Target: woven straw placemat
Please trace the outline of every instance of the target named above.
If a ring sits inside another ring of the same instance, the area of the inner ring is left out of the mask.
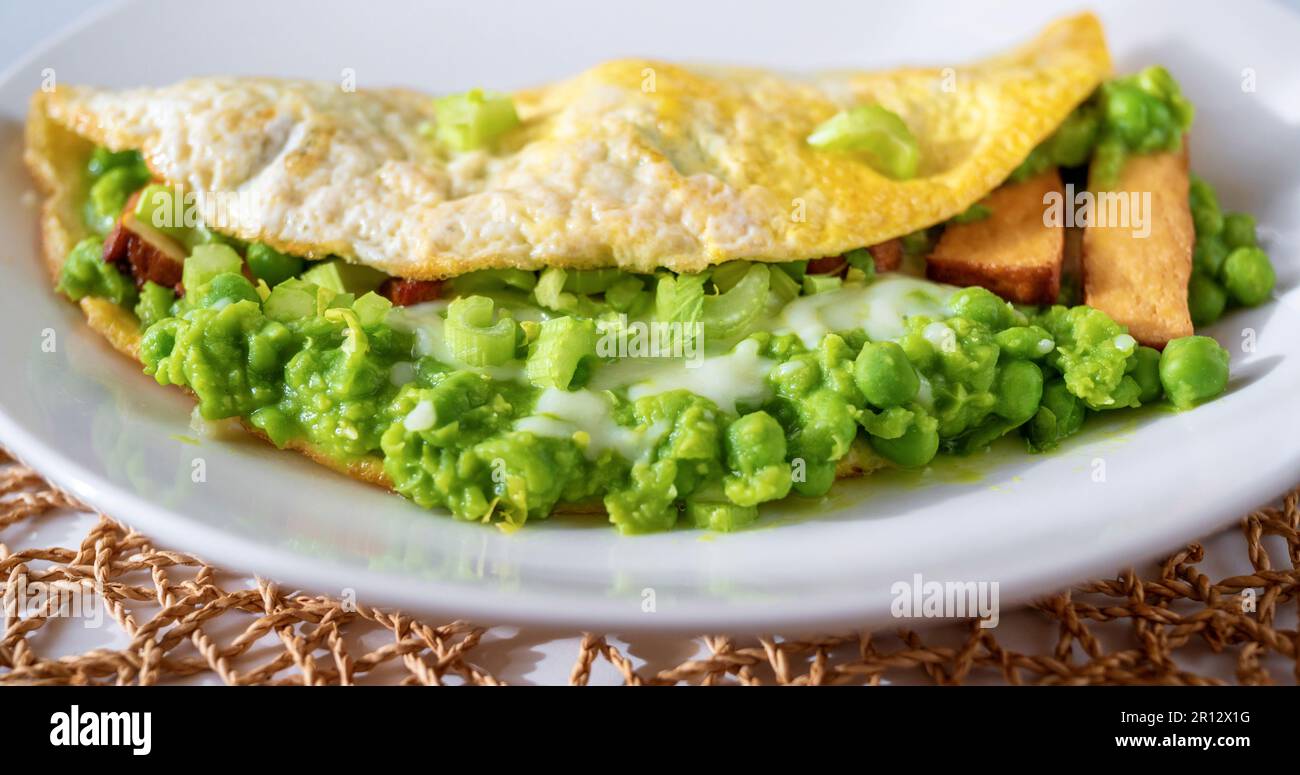
[[[1197,569],[1209,559],[1196,542],[1172,554],[1147,575],[1128,569],[1114,579],[1094,581],[1044,599],[1031,606],[1053,632],[1040,652],[1016,650],[999,641],[996,630],[963,624],[956,640],[908,630],[796,640],[777,637],[705,636],[682,646],[703,655],[662,669],[643,666],[601,634],[582,634],[574,659],[570,682],[585,685],[599,660],[607,661],[627,684],[805,684],[915,682],[954,684],[972,680],[1051,684],[1140,683],[1195,684],[1224,683],[1204,666],[1199,673],[1184,665],[1192,657],[1245,684],[1300,683],[1300,635],[1282,625],[1300,607],[1300,487],[1274,506],[1244,516],[1235,548],[1243,549],[1254,572],[1214,580]],[[287,592],[260,578],[251,589],[192,555],[155,547],[149,539],[101,513],[77,546],[14,548],[0,541],[0,577],[8,591],[37,582],[96,595],[108,617],[125,633],[126,645],[69,655],[46,656],[42,636],[58,625],[59,615],[21,606],[13,594],[6,594],[0,652],[0,683],[155,683],[216,677],[228,684],[441,683],[500,684],[498,676],[481,666],[488,631],[469,622],[434,623],[329,597]],[[0,449],[0,539],[58,509],[90,510]],[[1269,550],[1284,550],[1283,568],[1275,568]]]

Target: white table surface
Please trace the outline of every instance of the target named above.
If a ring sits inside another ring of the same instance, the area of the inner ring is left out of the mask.
[[[491,634],[499,638],[512,637],[519,643],[508,648],[482,647],[475,652],[477,662],[507,682],[545,684],[566,683],[581,641],[580,633],[501,628]],[[81,15],[105,4],[105,0],[42,0],[38,3],[9,0],[0,4],[0,72],[22,58],[25,53]],[[57,512],[0,531],[0,540],[13,548],[37,546],[71,546],[96,523],[92,515]],[[1056,632],[1041,615],[1028,611],[1003,612],[996,634],[999,640],[1019,650],[1051,649]],[[128,644],[125,635],[111,622],[100,628],[65,626],[50,633],[50,639],[42,643],[42,652],[57,654],[80,653],[97,647],[114,648]],[[670,639],[640,636],[629,642],[611,635],[611,641],[648,673],[679,663],[691,656],[680,637]],[[1210,560],[1199,567],[1214,579],[1251,571],[1238,530],[1233,528],[1204,541]],[[1207,652],[1184,662],[1185,668],[1232,680],[1231,658],[1215,657]],[[591,684],[618,683],[618,673],[600,660],[593,669]],[[943,640],[958,636],[955,624],[931,625],[954,632],[932,634]],[[1300,0],[1278,0],[1286,5],[1300,11]],[[278,639],[273,635],[267,637],[268,646],[278,647]],[[701,656],[708,653],[701,642],[696,653]],[[214,676],[200,680],[206,683],[220,683]],[[917,626],[923,633],[930,633],[924,626]],[[181,547],[177,550],[192,551],[192,547]]]

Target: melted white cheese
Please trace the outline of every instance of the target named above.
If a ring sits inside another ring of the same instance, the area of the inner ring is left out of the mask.
[[[435,410],[430,400],[420,400],[415,406],[404,418],[403,424],[407,431],[417,432],[427,430],[433,427],[437,419]]]
[[[952,328],[942,322],[937,321],[929,324],[922,330],[922,336],[938,350],[946,354],[954,353],[958,350],[956,335]]]
[[[393,364],[390,374],[390,382],[395,386],[400,387],[415,380],[416,373],[414,364],[408,361],[400,361]]]
[[[905,276],[895,275],[884,277],[866,285],[853,285],[822,293],[798,298],[787,305],[774,322],[773,330],[778,333],[795,333],[809,349],[815,347],[827,333],[862,328],[872,341],[895,340],[904,334],[907,318],[917,316],[940,318],[949,316],[948,300],[958,288]]]
[[[761,403],[769,399],[771,394],[766,378],[775,363],[759,355],[759,344],[753,340],[744,340],[728,354],[704,358],[693,369],[685,360],[660,358],[627,358],[598,367],[591,381],[591,387],[597,389],[627,388],[629,398],[633,400],[677,389],[684,389],[713,401],[721,410],[735,414],[737,403]]]
[[[613,450],[629,461],[636,461],[651,450],[667,430],[666,425],[659,424],[643,429],[628,428],[617,424],[613,416],[613,401],[607,394],[590,390],[568,391],[549,387],[540,395],[532,415],[522,418],[516,422],[515,429],[541,436],[577,440],[589,459],[597,458],[605,449]]]

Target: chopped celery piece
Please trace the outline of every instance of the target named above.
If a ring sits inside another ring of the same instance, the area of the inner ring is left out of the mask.
[[[844,257],[849,266],[862,272],[868,278],[875,274],[875,261],[874,257],[868,248],[858,248],[845,253]]]
[[[595,355],[597,332],[592,320],[564,316],[542,322],[536,340],[531,343],[525,369],[528,380],[535,386],[568,389],[582,358]]]
[[[541,323],[537,321],[522,320],[518,322],[522,337],[522,343],[526,345],[530,344],[537,339],[540,334]]]
[[[390,300],[372,291],[363,295],[354,302],[352,307],[356,314],[361,325],[366,326],[372,326],[383,322],[387,314],[393,305]]]
[[[665,322],[691,323],[700,321],[703,315],[705,294],[704,285],[708,277],[707,273],[675,275],[663,272],[658,278],[655,294],[655,314],[658,319]]]
[[[769,297],[770,271],[765,264],[751,264],[742,278],[728,291],[720,295],[707,297],[703,301],[702,320],[706,337],[722,340],[729,340],[747,333],[764,310]]]
[[[508,95],[474,89],[464,93],[445,96],[435,100],[436,123],[435,139],[446,148],[454,152],[463,152],[492,146],[499,137],[520,123],[512,98]]]
[[[749,261],[738,260],[722,263],[713,268],[710,277],[711,281],[719,293],[725,293],[737,284],[747,273],[751,265]]]
[[[273,287],[290,278],[298,275],[303,269],[305,262],[301,258],[283,253],[263,243],[254,242],[248,246],[246,257],[250,270],[255,277],[265,281],[269,286]]]
[[[800,282],[807,272],[808,261],[798,261],[782,262],[775,265],[795,281]]]
[[[176,190],[169,186],[155,183],[149,185],[142,189],[134,209],[133,214],[138,222],[151,227],[191,249],[199,245],[222,241],[223,240],[190,215],[190,224],[186,223],[185,203],[176,201]]]
[[[499,365],[511,359],[515,350],[517,326],[515,320],[506,313],[493,322],[494,304],[492,300],[483,296],[467,296],[452,301],[448,308],[446,324],[444,330],[446,343],[455,359],[470,366],[488,366]]]
[[[234,249],[224,244],[210,244],[195,247],[188,258],[184,261],[182,271],[182,285],[188,291],[196,290],[209,282],[218,275],[225,273],[241,273],[242,260]]]
[[[915,177],[919,164],[919,145],[900,116],[879,105],[863,105],[840,113],[818,126],[806,139],[809,144],[821,150],[845,152],[860,152],[866,156],[874,169],[892,178],[902,180]]]
[[[548,268],[542,272],[534,290],[534,295],[540,305],[550,309],[560,309],[563,304],[563,289],[566,278],[565,270],[557,268]]]
[[[456,294],[467,295],[480,291],[494,291],[506,288],[513,288],[524,291],[530,291],[536,286],[538,278],[535,272],[518,269],[509,268],[483,270],[467,273],[455,278],[451,282]]]
[[[800,295],[801,289],[800,283],[795,280],[782,267],[778,266],[769,270],[769,281],[770,289],[783,304],[787,303]]]
[[[841,288],[842,280],[839,276],[821,275],[808,275],[803,278],[803,290],[806,295],[812,295]]]
[[[175,203],[175,193],[171,186],[156,183],[145,186],[136,202],[134,214],[138,220],[157,229],[176,238],[179,224],[174,223]]]
[[[301,274],[301,279],[340,293],[364,294],[377,289],[387,277],[384,273],[368,267],[349,263],[337,257],[316,264]]]
[[[287,322],[313,316],[318,312],[317,296],[319,289],[299,280],[290,280],[277,285],[263,303],[263,312],[270,319],[280,322]]]
[[[630,312],[639,300],[643,298],[644,283],[638,276],[626,275],[605,290],[604,299],[616,311],[626,313]]]
[[[612,285],[626,275],[620,269],[598,269],[594,270],[567,270],[563,290],[569,292],[580,294],[591,294],[604,292]]]

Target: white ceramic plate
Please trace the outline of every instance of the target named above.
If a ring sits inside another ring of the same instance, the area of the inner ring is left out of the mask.
[[[514,87],[567,74],[606,58],[635,54],[802,69],[951,61],[977,57],[1026,38],[1061,12],[1038,0],[1003,5],[821,2],[705,3],[689,0],[622,5],[605,1],[528,4],[499,0],[393,7],[357,2],[269,3],[242,1],[204,4],[125,3],[91,17],[0,77],[0,374],[0,440],[73,493],[160,540],[220,564],[336,595],[352,589],[364,602],[495,623],[545,623],[621,629],[792,630],[886,623],[895,580],[998,581],[1003,605],[1165,550],[1210,531],[1293,484],[1300,470],[1298,262],[1300,195],[1300,73],[1295,62],[1300,20],[1272,5],[1199,3],[1099,4],[1120,68],[1167,63],[1199,109],[1192,144],[1195,169],[1217,185],[1226,206],[1256,213],[1281,279],[1276,303],[1228,317],[1211,331],[1233,354],[1233,377],[1227,396],[1185,415],[1150,411],[1103,422],[1056,454],[1032,457],[1006,447],[918,475],[891,474],[841,486],[824,502],[769,508],[759,529],[724,536],[687,531],[625,539],[603,525],[563,518],[509,534],[439,516],[254,441],[187,443],[190,402],[176,391],[160,388],[86,329],[77,310],[54,295],[36,257],[35,206],[21,161],[21,121],[46,67],[63,83],[162,84],[194,74],[270,74],[334,80],[350,67],[361,85],[400,84],[445,91],[480,85]],[[206,467],[206,483],[190,482],[197,458]],[[46,353],[41,344],[52,330],[58,348]],[[1241,88],[1252,72],[1256,91]]]

